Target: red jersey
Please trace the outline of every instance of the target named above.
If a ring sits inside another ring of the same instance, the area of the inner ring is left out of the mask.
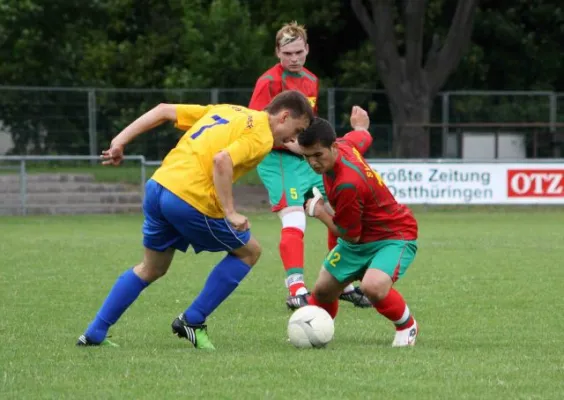
[[[250,101],[249,108],[256,110],[261,111],[269,104],[273,97],[286,90],[298,90],[307,97],[315,112],[317,112],[318,84],[318,78],[304,67],[300,73],[296,73],[285,70],[279,63],[262,74],[257,81]]]
[[[359,243],[366,243],[381,240],[417,240],[418,229],[416,220],[410,210],[406,206],[398,204],[378,173],[371,169],[362,155],[373,141],[371,135],[365,131],[354,131],[337,140],[339,154],[333,170],[328,172],[323,175],[324,186],[330,203],[335,211],[333,221],[341,233],[349,237],[356,237],[360,236]]]

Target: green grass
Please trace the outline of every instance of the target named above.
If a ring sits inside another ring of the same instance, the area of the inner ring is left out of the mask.
[[[60,173],[83,174],[92,174],[97,182],[108,183],[117,183],[140,184],[141,178],[141,167],[132,162],[127,165],[123,165],[118,167],[113,167],[98,165],[91,166],[84,162],[74,163],[80,165],[72,166],[60,165],[58,166],[50,164],[42,165],[44,163],[35,162],[26,168],[29,174],[46,173],[53,174]],[[256,170],[252,170],[236,182],[237,185],[260,185],[262,184]],[[14,163],[6,168],[0,168],[0,174],[19,174],[19,167]],[[148,178],[153,174],[157,167],[151,166],[146,166],[146,177]]]
[[[263,258],[234,294],[209,318],[209,334],[218,351],[200,352],[170,334],[170,323],[195,297],[219,254],[177,254],[169,274],[148,289],[112,330],[112,339],[121,344],[120,348],[76,348],[74,344],[102,302],[117,276],[141,258],[140,216],[0,217],[0,399],[159,399],[183,398],[230,399],[281,399],[302,398],[325,399],[561,399],[564,392],[563,300],[564,264],[564,214],[560,211],[531,210],[495,212],[418,212],[421,239],[418,258],[398,285],[420,324],[421,334],[415,349],[392,349],[393,327],[373,310],[362,310],[343,304],[337,318],[335,339],[326,350],[296,350],[286,342],[285,330],[289,314],[284,305],[283,273],[277,255],[278,222],[273,215],[252,214],[253,230],[264,246]],[[313,282],[325,251],[325,233],[315,221],[309,223],[307,235],[307,282]]]

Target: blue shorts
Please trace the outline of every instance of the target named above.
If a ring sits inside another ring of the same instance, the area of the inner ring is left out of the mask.
[[[171,247],[185,253],[190,244],[196,253],[203,251],[215,252],[224,251],[230,252],[247,244],[250,239],[250,231],[240,232],[234,230],[226,219],[210,218],[203,214],[155,181],[151,179],[145,184],[145,195],[143,205],[143,210],[145,218],[143,225],[143,243],[146,248],[161,252]]]

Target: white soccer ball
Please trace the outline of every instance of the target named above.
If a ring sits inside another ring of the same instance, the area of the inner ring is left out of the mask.
[[[288,334],[290,342],[297,348],[320,348],[324,347],[333,339],[334,333],[334,322],[328,312],[317,306],[310,305],[297,309],[289,319],[288,328]]]

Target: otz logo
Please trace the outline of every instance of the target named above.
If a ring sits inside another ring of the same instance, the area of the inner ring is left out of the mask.
[[[507,175],[507,189],[508,197],[564,197],[564,169],[560,170],[545,170],[521,169],[519,170],[508,170]]]

